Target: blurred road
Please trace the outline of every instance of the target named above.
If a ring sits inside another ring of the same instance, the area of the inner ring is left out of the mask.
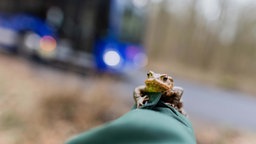
[[[184,80],[178,79],[174,77],[175,85],[180,86],[184,88],[184,93],[183,98],[185,107],[191,118],[194,118],[212,122],[214,123],[242,129],[256,131],[256,98],[250,95],[249,95],[235,91],[226,90],[197,83]],[[145,77],[146,72],[134,74],[133,85],[143,84]]]

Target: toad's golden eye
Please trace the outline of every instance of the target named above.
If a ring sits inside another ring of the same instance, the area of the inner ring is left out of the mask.
[[[153,76],[152,72],[148,72],[147,75],[148,79],[149,78]]]
[[[166,76],[162,76],[161,78],[165,83],[168,79],[168,77]]]

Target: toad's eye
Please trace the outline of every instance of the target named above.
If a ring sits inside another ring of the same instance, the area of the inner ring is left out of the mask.
[[[162,79],[165,83],[168,79],[168,77],[164,76],[163,78],[162,76]]]
[[[150,72],[148,72],[147,75],[148,78],[152,77],[154,75]]]

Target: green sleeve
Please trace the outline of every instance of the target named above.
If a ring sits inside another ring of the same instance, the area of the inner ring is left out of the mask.
[[[152,106],[149,108],[145,107],[141,109],[134,109],[127,113],[121,117],[111,122],[78,135],[68,140],[66,144],[196,144],[194,132],[191,124],[188,119],[181,114],[173,108],[166,105],[160,101],[158,101],[157,105]]]

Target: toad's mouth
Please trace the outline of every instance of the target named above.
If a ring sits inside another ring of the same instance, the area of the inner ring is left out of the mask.
[[[145,82],[147,91],[150,92],[163,92],[171,88],[171,87],[167,85],[161,81],[160,81],[156,79],[147,79]]]

